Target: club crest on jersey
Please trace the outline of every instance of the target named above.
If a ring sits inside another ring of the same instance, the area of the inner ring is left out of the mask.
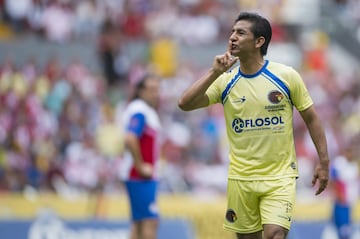
[[[276,91],[271,91],[268,95],[268,99],[271,103],[276,104],[280,103],[284,98],[284,95],[279,91],[274,90]]]
[[[228,209],[226,213],[226,220],[232,223],[234,223],[237,219],[237,217],[235,211],[231,209]]]

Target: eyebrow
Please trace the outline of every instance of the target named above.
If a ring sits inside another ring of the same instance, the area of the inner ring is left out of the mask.
[[[232,29],[233,32],[242,32],[247,33],[252,32],[250,30],[242,27],[235,27],[235,25]]]

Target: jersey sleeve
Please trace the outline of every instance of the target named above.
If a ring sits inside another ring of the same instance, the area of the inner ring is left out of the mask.
[[[303,80],[299,73],[292,68],[289,69],[291,69],[289,73],[290,85],[291,98],[292,102],[298,111],[302,111],[307,109],[308,108],[313,105],[313,101]]]
[[[138,136],[139,137],[142,135],[145,127],[145,118],[144,114],[140,113],[135,113],[130,119],[129,123],[127,127],[127,132],[131,132]]]

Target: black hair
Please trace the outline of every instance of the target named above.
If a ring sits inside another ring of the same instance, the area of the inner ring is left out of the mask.
[[[145,88],[146,81],[149,79],[155,77],[151,74],[146,74],[140,78],[136,83],[134,87],[133,96],[132,95],[131,100],[134,100],[140,98],[140,91]]]
[[[272,29],[270,24],[268,20],[256,13],[248,12],[243,12],[241,13],[240,13],[235,21],[235,23],[241,20],[243,20],[248,21],[252,23],[251,31],[254,35],[255,39],[262,36],[266,39],[260,50],[262,55],[266,55],[269,43],[270,43],[272,35]]]

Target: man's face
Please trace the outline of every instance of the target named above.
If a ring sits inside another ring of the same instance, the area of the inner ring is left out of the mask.
[[[141,98],[143,98],[147,103],[155,108],[157,107],[160,95],[160,80],[154,77],[146,80],[144,87],[141,91]]]
[[[254,35],[251,31],[252,23],[248,21],[244,20],[240,20],[235,23],[232,29],[232,32],[229,38],[228,47],[229,52],[234,56],[242,57],[243,56],[247,56],[257,51],[255,37],[254,39]]]

